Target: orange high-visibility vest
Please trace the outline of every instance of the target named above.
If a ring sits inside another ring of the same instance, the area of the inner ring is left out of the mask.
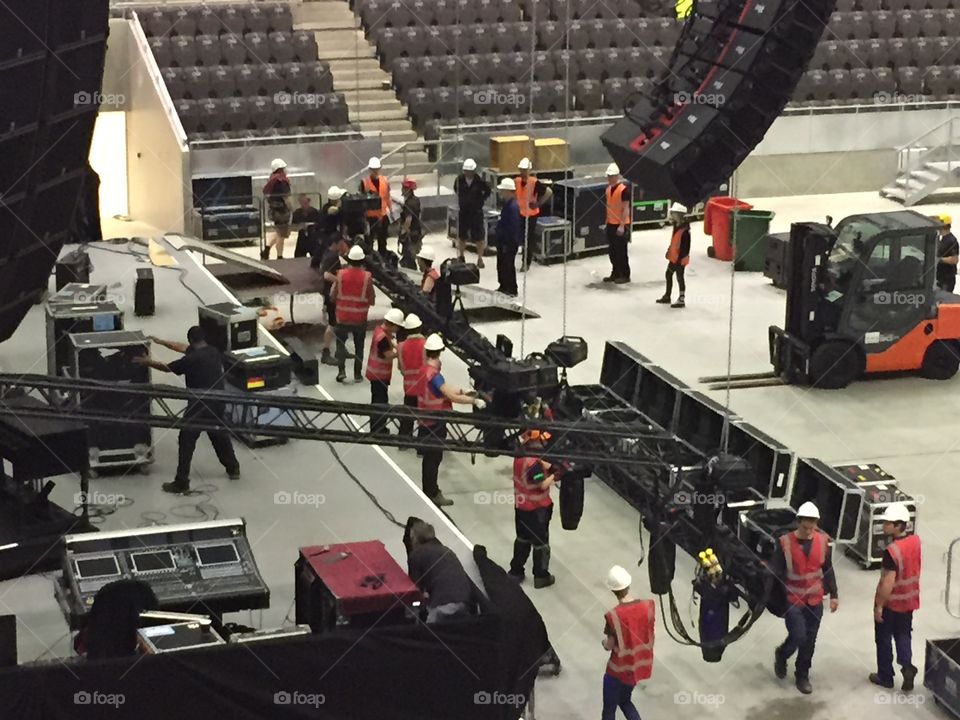
[[[654,657],[653,651],[655,620],[655,606],[653,600],[644,600],[620,605],[606,613],[605,617],[616,639],[617,645],[611,653],[605,672],[626,685],[633,686],[638,682],[651,677]]]
[[[410,336],[400,344],[400,351],[398,357],[398,363],[403,376],[404,395],[419,397],[422,391],[420,383],[423,376],[422,371],[425,361],[425,354],[424,349],[425,339],[422,335]]]
[[[443,395],[437,396],[430,386],[431,381],[436,375],[440,373],[440,366],[425,362],[423,366],[420,380],[421,386],[421,391],[418,397],[418,409],[428,412],[448,411],[452,409],[452,402]],[[421,424],[425,426],[431,426],[437,424],[433,420],[422,420]]]
[[[819,530],[814,532],[809,555],[805,553],[795,532],[786,533],[779,538],[786,562],[786,572],[785,587],[788,602],[792,605],[804,605],[815,606],[822,603],[824,597],[823,574],[823,566],[826,561],[828,542],[826,535]]]
[[[379,195],[381,199],[380,209],[368,210],[366,214],[367,218],[379,219],[388,216],[391,204],[389,184],[386,178],[378,175],[376,183],[368,174],[363,181],[363,186],[367,192],[375,193]]]
[[[359,267],[347,267],[340,270],[337,277],[336,310],[336,321],[338,325],[366,325],[370,304],[367,298],[368,289],[372,279],[371,273]]]
[[[666,254],[666,259],[672,264],[680,264],[684,266],[689,265],[689,252],[685,257],[680,258],[681,243],[682,237],[685,227],[675,228],[671,237],[670,245]]]
[[[916,535],[911,535],[892,542],[888,549],[897,566],[896,578],[893,590],[887,602],[886,607],[895,612],[909,612],[919,609],[920,601],[921,541]]]
[[[520,175],[515,178],[516,197],[519,207],[521,217],[536,217],[540,215],[540,209],[538,205],[535,209],[530,209],[530,203],[537,200],[535,192],[537,184],[537,177],[530,174],[525,182]]]
[[[528,471],[538,462],[538,458],[528,456],[515,458],[513,468],[514,496],[516,510],[531,511],[544,507],[550,507],[553,503],[549,490],[542,490],[530,484],[527,479]]]
[[[612,186],[608,186],[606,190],[606,223],[609,225],[625,225],[628,229],[631,224],[630,201],[623,199],[623,191],[627,188],[622,182]]]
[[[391,381],[393,364],[392,360],[381,357],[377,351],[377,349],[381,341],[388,338],[386,331],[382,325],[375,328],[372,335],[371,347],[368,356],[365,376],[368,380],[375,381],[380,381],[388,383]]]

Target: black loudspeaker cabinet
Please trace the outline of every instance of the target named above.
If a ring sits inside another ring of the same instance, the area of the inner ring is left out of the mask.
[[[134,291],[134,314],[139,317],[146,316],[152,316],[155,312],[155,290],[153,269],[149,268],[138,268]]]
[[[790,255],[789,250],[790,232],[786,233],[774,233],[766,235],[762,240],[765,246],[764,269],[764,276],[770,279],[775,287],[786,290],[790,274]]]
[[[82,247],[65,255],[57,261],[55,268],[55,287],[58,292],[71,283],[89,284],[90,279],[91,263],[86,250]]]
[[[16,616],[11,614],[9,615],[0,615],[0,668],[7,667],[15,667],[18,663],[17,638],[17,629]]]

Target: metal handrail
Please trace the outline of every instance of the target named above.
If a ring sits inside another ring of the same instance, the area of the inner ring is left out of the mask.
[[[912,140],[896,148],[898,152],[908,149],[917,144],[926,137],[939,130],[946,125],[953,123],[958,119],[956,116],[952,116],[933,128],[927,130],[922,133]]]
[[[362,139],[358,131],[352,132],[310,133],[291,135],[284,135],[236,138],[208,139],[198,139],[189,141],[190,146],[209,145],[225,145],[247,143],[260,143],[264,140],[270,140],[272,144],[278,141],[289,141],[302,142],[308,140],[317,139],[323,141],[332,141],[338,139]]]
[[[960,618],[960,612],[953,611],[950,606],[950,592],[952,577],[952,565],[955,546],[960,545],[960,538],[955,538],[949,546],[945,557],[947,566],[946,577],[946,587],[944,593],[944,600],[946,609],[949,614],[955,618]]]

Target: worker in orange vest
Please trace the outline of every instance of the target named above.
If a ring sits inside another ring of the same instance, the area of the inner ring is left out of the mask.
[[[809,676],[816,640],[823,614],[823,601],[826,594],[831,595],[830,610],[835,613],[839,606],[838,593],[828,536],[817,528],[821,514],[813,502],[804,502],[797,512],[798,528],[779,537],[778,549],[773,558],[771,580],[779,580],[784,586],[788,606],[784,617],[789,637],[775,650],[775,675],[781,679],[787,675],[787,661],[797,651],[796,688],[805,695],[812,692]]]
[[[371,157],[368,163],[369,174],[360,182],[360,193],[376,193],[380,198],[380,205],[378,209],[367,210],[368,237],[371,241],[375,239],[377,243],[377,252],[382,255],[387,252],[387,240],[392,202],[388,180],[380,174],[382,166],[379,157]]]
[[[685,288],[684,269],[689,264],[690,242],[690,235],[689,222],[687,218],[687,208],[680,203],[674,202],[670,208],[669,214],[673,226],[670,244],[665,257],[668,261],[666,273],[666,293],[655,302],[662,304],[671,304],[673,275],[676,275],[679,292],[678,300],[670,306],[674,308],[685,308]]]
[[[640,720],[640,716],[631,698],[636,683],[651,678],[654,656],[655,604],[652,600],[639,600],[632,597],[629,591],[632,579],[628,571],[620,566],[614,566],[609,570],[606,582],[607,588],[613,592],[618,601],[617,606],[605,614],[605,623],[603,647],[611,652],[604,678],[602,720],[614,720],[618,706],[628,720]]]
[[[552,189],[538,179],[535,175],[531,175],[532,164],[529,158],[522,158],[518,164],[519,175],[514,179],[516,197],[521,217],[524,222],[524,227],[521,262],[521,271],[526,271],[530,261],[530,251],[535,239],[535,231],[541,210],[552,197]]]
[[[417,408],[422,387],[422,370],[425,360],[425,338],[422,332],[422,320],[415,314],[411,313],[405,318],[404,327],[407,333],[406,338],[399,344],[398,363],[398,368],[402,374],[404,394],[404,405],[408,407]],[[400,421],[399,434],[403,436],[413,437],[414,418],[404,418]]]
[[[358,245],[353,245],[347,255],[347,267],[341,269],[337,274],[330,292],[335,302],[338,373],[336,382],[344,382],[346,378],[347,338],[352,336],[354,349],[354,377],[356,382],[362,382],[363,354],[363,346],[369,310],[375,303],[375,293],[371,273],[362,267],[365,257],[363,249]]]
[[[389,405],[389,385],[392,378],[393,362],[397,355],[396,333],[404,324],[405,319],[402,310],[392,307],[385,314],[383,323],[375,328],[372,334],[371,346],[369,351],[365,375],[371,386],[371,404]],[[370,433],[381,433],[386,428],[386,419],[382,416],[371,416]]]
[[[893,656],[890,642],[895,642],[898,662],[903,677],[902,690],[907,693],[913,690],[917,669],[912,663],[912,621],[914,612],[920,605],[921,542],[916,534],[907,535],[907,527],[910,521],[909,509],[902,502],[889,505],[883,516],[883,533],[892,539],[883,554],[881,576],[876,590],[874,606],[875,637],[878,671],[869,675],[870,682],[885,688],[894,688]]]
[[[555,577],[549,573],[550,550],[549,543],[549,526],[554,505],[549,491],[556,481],[556,473],[551,471],[551,465],[542,458],[545,441],[550,440],[550,434],[536,430],[526,431],[521,439],[530,455],[515,458],[513,468],[516,537],[509,573],[517,582],[523,582],[525,575],[525,565],[532,549],[534,585],[537,590],[555,584]]]
[[[608,243],[608,252],[612,269],[610,276],[604,278],[603,281],[621,284],[630,283],[630,269],[628,251],[628,246],[632,224],[631,201],[629,188],[621,179],[620,170],[617,164],[611,163],[606,170],[608,186],[605,192],[606,202],[606,236]]]

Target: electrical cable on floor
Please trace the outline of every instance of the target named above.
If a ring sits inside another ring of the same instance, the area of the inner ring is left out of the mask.
[[[91,524],[96,525],[102,524],[107,517],[115,513],[118,509],[134,505],[134,499],[124,496],[122,501],[112,504],[99,504],[97,503],[87,504],[87,514],[88,520]],[[83,505],[76,505],[73,510],[73,515],[80,517],[83,513]]]
[[[186,283],[185,278],[188,272],[183,266],[159,266],[151,264],[153,268],[161,270],[171,270],[178,273],[178,280],[183,287],[189,292],[202,304],[206,304],[206,301],[192,288]],[[97,244],[88,244],[86,247],[106,252],[123,255],[131,256],[141,260],[148,259],[148,255],[144,253],[139,253],[131,249],[121,250],[110,248]],[[126,243],[129,247],[130,240]]]
[[[164,525],[166,524],[167,514],[161,511],[146,511],[141,513],[141,520],[144,522],[138,527],[150,527]]]
[[[354,474],[344,462],[335,448],[333,443],[327,442],[326,444],[337,462],[348,476],[364,493],[371,501],[391,523],[400,528],[406,528],[405,524],[398,521],[394,515],[382,505],[377,497],[365,487],[361,480]]]

